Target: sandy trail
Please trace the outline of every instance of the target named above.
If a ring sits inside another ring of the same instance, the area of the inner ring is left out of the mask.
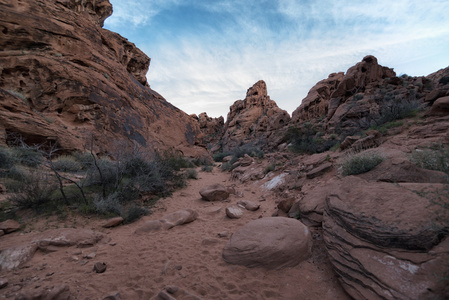
[[[48,253],[37,252],[31,261],[23,268],[9,272],[3,271],[0,275],[8,278],[10,283],[7,288],[0,290],[0,299],[7,299],[13,296],[19,288],[25,289],[38,288],[64,283],[68,284],[74,299],[100,299],[117,291],[122,299],[149,299],[155,296],[166,286],[175,286],[202,299],[349,299],[340,286],[328,262],[319,233],[315,234],[313,254],[309,259],[294,267],[281,270],[266,270],[262,268],[249,268],[227,264],[222,258],[222,250],[233,232],[251,220],[271,216],[276,205],[273,199],[263,200],[265,191],[253,183],[243,184],[230,180],[229,173],[224,173],[215,167],[212,173],[199,172],[199,180],[189,180],[187,187],[174,193],[171,197],[160,200],[153,209],[153,213],[135,223],[110,229],[104,229],[100,226],[104,221],[94,220],[86,223],[78,222],[76,227],[92,229],[106,233],[109,241],[90,248],[79,249],[74,247],[62,248],[56,252]],[[167,230],[152,232],[142,235],[133,232],[146,221],[159,219],[166,214],[185,208],[191,208],[197,211],[200,217],[194,222]],[[198,190],[213,183],[219,183],[229,186],[234,185],[240,196],[233,195],[225,202],[208,202],[201,200]],[[241,219],[230,219],[226,216],[225,207],[243,199],[255,201],[262,205],[256,212],[246,211]],[[24,241],[33,234],[16,233],[3,237],[7,243],[16,243],[20,240]],[[106,272],[101,274],[94,273],[92,269],[95,262],[105,262],[108,266]],[[92,253],[97,254],[93,260],[84,259],[83,256]],[[217,233],[230,233],[227,237],[219,237]],[[178,300],[188,298],[178,296]]]

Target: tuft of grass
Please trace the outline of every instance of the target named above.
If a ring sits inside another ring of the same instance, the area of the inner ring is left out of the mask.
[[[54,167],[57,171],[66,172],[77,172],[81,170],[82,168],[81,164],[78,161],[77,162],[73,156],[69,156],[63,155],[65,156],[59,156],[57,160],[53,161],[53,165]]]
[[[385,134],[389,129],[403,126],[404,122],[399,120],[395,120],[397,121],[392,121],[385,123],[381,125],[375,126],[370,127],[368,130],[376,130],[383,134]]]
[[[264,171],[266,175],[267,174],[270,172],[274,171],[276,168],[276,164],[274,163],[270,163],[270,164],[266,166]]]
[[[370,171],[384,160],[384,157],[376,153],[362,153],[354,155],[349,157],[343,162],[342,167],[342,174],[345,176],[361,174]]]

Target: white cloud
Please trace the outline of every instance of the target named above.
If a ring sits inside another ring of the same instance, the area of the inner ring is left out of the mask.
[[[152,59],[148,78],[150,85],[172,103],[188,113],[198,113],[205,111],[212,116],[226,115],[230,106],[235,100],[244,98],[247,89],[260,79],[266,80],[270,97],[290,113],[297,107],[313,85],[333,72],[345,71],[369,53],[378,57],[379,63],[394,68],[397,72],[412,75],[424,75],[449,65],[449,57],[445,55],[449,46],[449,19],[446,15],[449,10],[449,1],[418,1],[400,0],[392,2],[388,0],[374,1],[312,1],[278,0],[277,9],[268,12],[286,20],[274,29],[269,27],[269,15],[263,14],[263,7],[255,9],[260,1],[221,0],[217,1],[197,1],[183,2],[199,6],[211,12],[229,12],[233,17],[224,24],[211,24],[209,30],[168,38],[155,44],[140,46]],[[180,1],[128,1],[112,0],[117,20],[112,22],[122,27],[126,22],[136,26],[151,24],[151,18],[175,5],[179,5]],[[151,35],[151,27],[147,30]]]

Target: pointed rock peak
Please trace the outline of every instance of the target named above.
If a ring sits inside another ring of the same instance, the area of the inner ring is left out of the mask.
[[[257,96],[259,98],[265,96],[267,96],[267,88],[266,83],[262,80],[260,80],[247,90],[246,98]]]
[[[378,64],[377,58],[371,55],[368,55],[364,57],[362,61],[363,62],[369,63],[372,64]]]

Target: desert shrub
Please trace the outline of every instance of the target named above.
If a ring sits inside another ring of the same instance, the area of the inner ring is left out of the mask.
[[[196,166],[209,166],[213,165],[213,161],[211,161],[211,159],[207,157],[203,157],[199,158],[196,158],[192,160],[191,161],[192,164]]]
[[[361,174],[369,171],[381,163],[384,159],[382,156],[376,153],[359,153],[361,154],[352,155],[345,160],[342,165],[342,173],[344,176]]]
[[[213,158],[215,162],[222,162],[224,157],[231,155],[231,153],[229,152],[220,152],[215,154],[214,154]]]
[[[140,205],[132,204],[127,210],[126,214],[123,216],[122,216],[124,220],[124,223],[127,224],[134,222],[141,218],[143,216],[148,214],[148,210],[143,207],[139,206]]]
[[[267,174],[270,172],[275,170],[276,168],[276,167],[275,163],[270,163],[270,164],[266,166],[264,171],[266,175]]]
[[[367,130],[376,130],[383,134],[385,134],[389,129],[403,126],[404,122],[399,120],[395,120],[397,121],[392,121],[385,123],[381,125],[376,126],[372,126]]]
[[[239,147],[235,148],[230,151],[230,155],[232,155],[235,160],[242,157],[246,154],[252,157],[261,158],[265,157],[264,156],[264,152],[260,149],[262,148],[252,145],[254,144],[248,143],[250,144],[243,145]]]
[[[21,208],[29,208],[38,209],[52,203],[54,199],[52,195],[57,188],[57,183],[54,178],[43,172],[36,170],[32,170],[28,175],[28,180],[21,182],[20,191],[17,193],[10,196],[9,200],[14,203]]]
[[[158,160],[168,167],[169,168],[178,171],[182,168],[190,168],[195,166],[188,160],[177,153],[173,151],[166,151],[161,154],[157,154],[156,160],[157,159]]]
[[[53,161],[52,164],[53,164],[53,168],[57,171],[66,172],[76,172],[81,171],[82,167],[79,162],[76,161],[74,157],[65,155],[63,156],[58,157],[58,159]]]
[[[207,166],[202,166],[201,170],[205,172],[212,172],[213,170],[213,166],[211,165],[205,165]]]
[[[294,152],[299,153],[304,153],[309,154],[325,152],[339,142],[336,138],[325,139],[321,138],[322,134],[317,128],[313,126],[308,122],[307,122],[298,127],[290,127],[287,131],[286,135],[284,136],[283,140],[289,143],[290,145],[289,149]]]
[[[4,168],[6,169],[10,168],[14,165],[15,161],[13,156],[11,152],[8,148],[4,147],[1,147],[0,150],[0,168]]]
[[[11,148],[14,158],[14,160],[23,165],[30,167],[36,167],[38,166],[43,162],[43,158],[42,154],[36,151],[31,148],[21,147],[13,147],[15,148]]]
[[[432,149],[416,150],[412,152],[411,157],[411,161],[416,165],[422,168],[427,169],[441,171],[447,173],[449,176],[449,147],[444,147],[441,145],[436,145]]]
[[[22,166],[12,166],[14,167],[10,168],[6,174],[6,177],[26,183],[30,181],[31,181],[31,179],[27,170]]]
[[[108,186],[112,185],[112,184],[116,183],[118,174],[117,173],[117,166],[115,162],[107,158],[101,158],[96,161],[97,167],[93,162],[89,167],[86,178],[84,183],[88,186],[91,185],[100,185],[104,184]]]
[[[194,169],[189,169],[185,171],[185,176],[186,174],[187,179],[198,179],[198,172]]]
[[[223,171],[227,171],[231,170],[232,167],[231,163],[227,162],[227,163],[222,164],[221,169]]]
[[[445,85],[449,83],[449,76],[445,76],[441,78],[440,77],[439,83],[443,85]]]
[[[384,99],[384,103],[380,105],[383,106],[382,107],[379,113],[381,115],[374,121],[378,127],[379,126],[386,123],[405,118],[412,117],[416,116],[417,112],[419,111],[420,105],[419,101],[415,100],[399,99],[401,100],[395,99],[388,100]]]
[[[116,193],[113,193],[104,198],[102,197],[97,197],[94,201],[93,203],[95,208],[95,212],[98,214],[109,216],[107,215],[122,215],[123,211],[123,208],[118,197]]]

